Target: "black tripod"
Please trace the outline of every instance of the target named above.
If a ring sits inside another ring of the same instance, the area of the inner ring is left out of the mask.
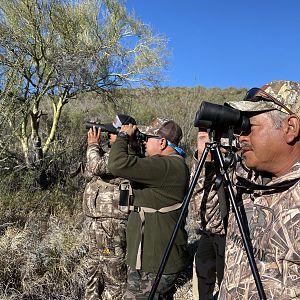
[[[187,209],[199,176],[204,165],[206,158],[211,150],[214,154],[214,158],[219,167],[227,197],[228,197],[240,231],[243,243],[251,269],[259,295],[261,300],[266,300],[266,296],[263,287],[255,261],[252,246],[246,234],[246,229],[242,219],[241,213],[236,204],[234,193],[226,168],[224,165],[224,160],[218,142],[213,142],[209,143],[206,143],[205,148],[200,159],[186,195],[184,199],[180,215],[173,231],[162,260],[148,299],[153,300],[156,291],[158,286],[173,245],[178,231],[186,215]]]

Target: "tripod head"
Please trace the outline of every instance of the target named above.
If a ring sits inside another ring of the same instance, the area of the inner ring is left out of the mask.
[[[228,128],[228,132],[221,131],[217,128],[205,128],[199,127],[199,133],[197,147],[198,155],[203,152],[204,148],[209,144],[208,148],[210,153],[211,159],[216,164],[216,160],[214,159],[215,153],[216,148],[219,147],[222,154],[223,154],[225,169],[228,169],[228,167],[233,166],[237,159],[237,152],[239,147],[238,145],[238,141],[235,135],[234,136],[234,131]],[[200,158],[200,156],[197,157]]]

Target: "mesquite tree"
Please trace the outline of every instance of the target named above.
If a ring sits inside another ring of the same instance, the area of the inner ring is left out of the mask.
[[[9,160],[14,167],[38,168],[55,141],[57,134],[57,130],[63,108],[75,98],[86,92],[108,93],[118,87],[131,86],[138,83],[151,85],[160,82],[162,69],[166,64],[166,39],[162,36],[153,34],[149,27],[127,12],[122,2],[117,0],[0,0],[0,164],[0,169]],[[45,118],[43,108],[47,102],[53,114],[48,131],[41,134],[40,127]]]

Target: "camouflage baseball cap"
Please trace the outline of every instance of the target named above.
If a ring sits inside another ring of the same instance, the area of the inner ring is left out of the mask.
[[[141,132],[142,132],[148,136],[152,136],[165,138],[166,139],[170,142],[176,145],[178,145],[182,137],[182,130],[179,125],[172,120],[161,118],[156,118],[151,122],[149,126],[141,128],[140,127]]]
[[[286,80],[275,80],[259,88],[253,88],[248,91],[243,101],[234,101],[226,102],[225,105],[232,107],[241,111],[248,112],[260,112],[272,110],[278,110],[288,114],[296,114],[300,117],[300,83]]]

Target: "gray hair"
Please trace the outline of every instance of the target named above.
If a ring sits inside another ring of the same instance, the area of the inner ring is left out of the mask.
[[[273,111],[268,111],[267,113],[270,117],[272,120],[273,124],[276,130],[277,129],[281,128],[282,123],[287,116],[287,114],[281,111],[277,110],[271,110]]]

